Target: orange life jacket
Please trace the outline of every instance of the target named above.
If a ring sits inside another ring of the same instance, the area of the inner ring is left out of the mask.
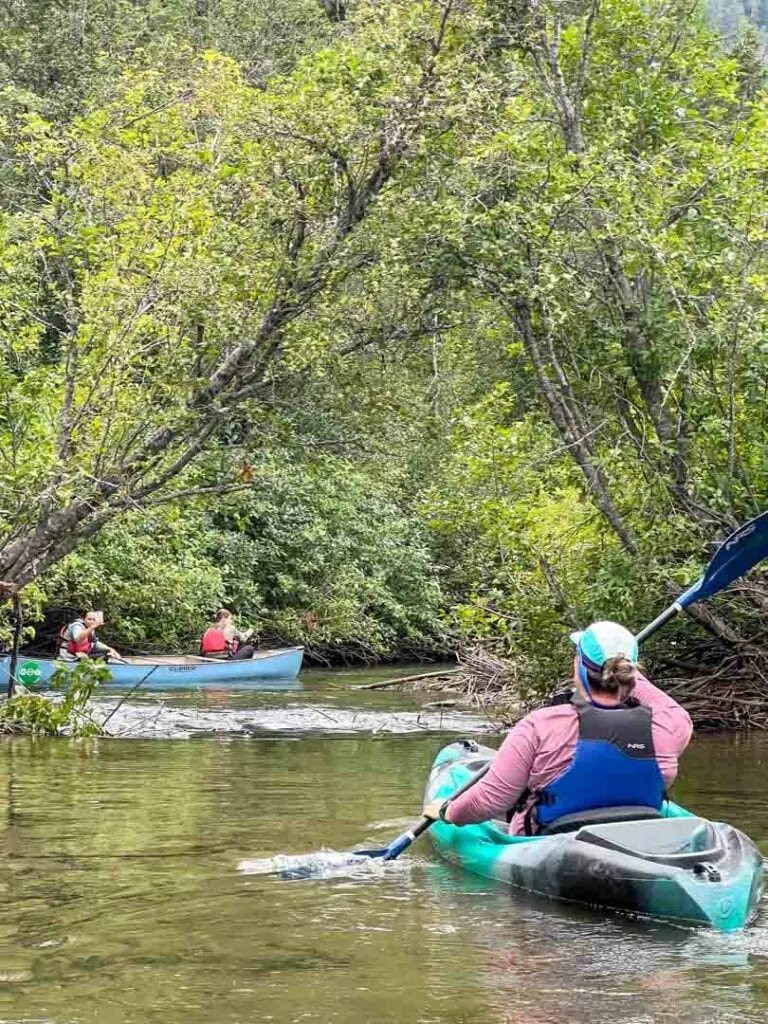
[[[203,656],[212,654],[235,653],[237,648],[236,640],[230,643],[223,632],[219,627],[213,626],[207,629],[202,638],[200,646],[200,651]]]
[[[94,645],[94,639],[90,634],[78,641],[69,637],[69,629],[76,624],[82,624],[83,628],[87,628],[84,620],[75,620],[75,622],[61,627],[59,634],[60,640],[60,646],[64,647],[70,655],[76,656],[80,653],[90,654]]]

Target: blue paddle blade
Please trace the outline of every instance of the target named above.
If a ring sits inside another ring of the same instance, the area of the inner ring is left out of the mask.
[[[695,602],[713,596],[748,571],[768,555],[768,512],[764,512],[739,528],[723,542],[707,568],[703,577],[680,597],[677,602],[684,609]]]

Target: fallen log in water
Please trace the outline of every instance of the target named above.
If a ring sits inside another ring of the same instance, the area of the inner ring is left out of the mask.
[[[382,689],[403,684],[409,684],[422,681],[426,679],[440,677],[448,678],[458,673],[459,669],[452,669],[435,671],[413,675],[408,675],[390,678],[385,680],[355,686],[354,689],[371,690]]]

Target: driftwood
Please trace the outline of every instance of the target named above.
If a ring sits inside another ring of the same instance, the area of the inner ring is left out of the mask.
[[[395,677],[372,683],[357,685],[353,689],[366,690],[375,690],[382,689],[403,684],[410,684],[432,678],[449,678],[457,674],[460,670],[457,668],[418,674]]]
[[[522,698],[521,664],[499,657],[478,645],[474,647],[461,649],[457,654],[458,666],[454,669],[443,670],[397,677],[356,687],[356,689],[381,689],[398,686],[418,691],[425,691],[451,695],[451,699],[432,702],[429,707],[448,706],[499,711],[505,719],[518,717],[534,706],[534,702]]]

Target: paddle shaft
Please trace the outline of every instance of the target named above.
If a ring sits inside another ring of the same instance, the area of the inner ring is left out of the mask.
[[[453,801],[471,788],[487,774],[493,761],[489,760],[483,767],[472,776],[447,799],[449,803]],[[434,824],[434,819],[423,817],[413,831],[415,839]]]
[[[159,664],[155,664],[120,700],[118,703],[106,717],[100,726],[105,730],[106,725],[127,699],[141,686],[149,679],[159,666]]]
[[[683,606],[676,601],[667,608],[649,624],[635,636],[638,645],[649,637],[676,615],[683,610]]]
[[[394,859],[412,844],[414,840],[424,833],[435,823],[434,819],[423,816],[412,829],[398,837],[387,849],[383,857],[384,861]],[[451,802],[471,788],[482,778],[486,775],[492,765],[492,759],[486,764],[447,799]]]

